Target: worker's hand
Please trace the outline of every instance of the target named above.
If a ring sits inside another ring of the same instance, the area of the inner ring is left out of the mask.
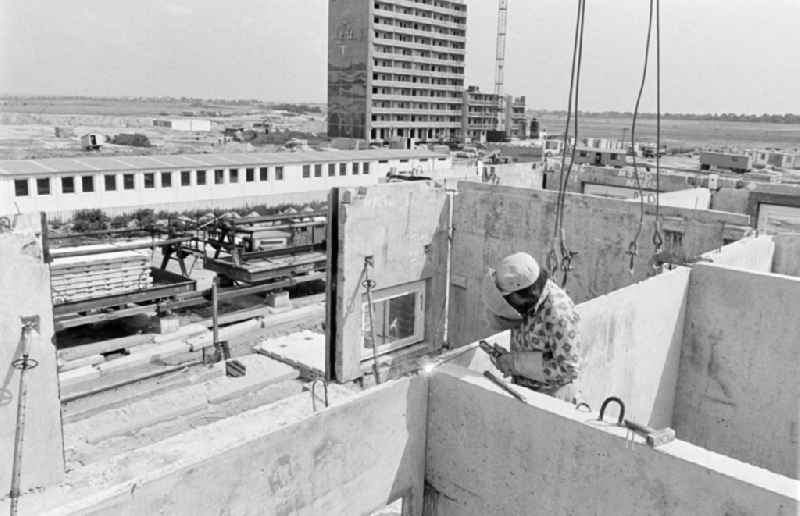
[[[505,376],[510,376],[513,372],[514,358],[512,353],[504,353],[495,359],[495,364],[498,370]]]

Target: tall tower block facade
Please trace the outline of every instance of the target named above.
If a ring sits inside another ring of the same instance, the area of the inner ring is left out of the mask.
[[[397,143],[407,147],[417,142],[448,142],[463,141],[462,120],[467,9],[464,0],[329,0],[328,91],[328,136],[358,138],[374,142]]]

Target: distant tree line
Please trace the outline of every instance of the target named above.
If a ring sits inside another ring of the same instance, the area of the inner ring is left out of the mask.
[[[725,121],[736,122],[754,122],[788,124],[800,124],[800,114],[787,113],[783,114],[770,114],[766,113],[758,115],[754,114],[720,113],[662,113],[662,119],[675,120]],[[632,112],[607,111],[597,112],[588,112],[580,111],[580,116],[591,118],[632,118]],[[538,110],[535,114],[562,116],[566,116],[566,111],[560,110]],[[639,113],[639,119],[656,119],[656,113]]]

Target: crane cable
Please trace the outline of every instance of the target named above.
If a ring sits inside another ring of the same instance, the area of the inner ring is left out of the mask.
[[[645,85],[648,65],[653,22],[654,0],[649,0],[649,9],[648,26],[645,47],[645,53],[641,81],[636,100],[632,119],[631,136],[631,147],[632,153],[634,174],[640,201],[640,213],[638,227],[634,237],[629,244],[628,249],[625,254],[629,256],[629,269],[632,275],[634,271],[636,257],[638,256],[638,241],[644,225],[644,217],[645,213],[644,204],[644,196],[636,158],[636,124],[639,112],[639,108]],[[655,153],[658,154],[658,148]]]
[[[568,105],[562,150],[562,155],[559,179],[559,189],[557,198],[553,237],[550,251],[547,257],[547,268],[553,276],[559,268],[563,274],[561,283],[562,287],[567,283],[569,270],[572,270],[572,261],[577,254],[575,251],[571,251],[567,245],[565,231],[563,227],[563,217],[568,181],[576,155],[579,125],[579,99],[580,77],[582,65],[582,55],[586,0],[578,0],[573,48]],[[571,118],[574,105],[574,130],[575,144],[572,148],[570,162],[566,165],[566,158],[570,124]]]
[[[660,160],[661,138],[661,55],[660,48],[661,38],[660,9],[660,0],[656,0],[656,103],[657,107],[656,112],[656,214],[655,227],[652,240],[655,250],[655,255],[661,253],[664,243],[664,238],[662,228],[662,220],[660,210]]]

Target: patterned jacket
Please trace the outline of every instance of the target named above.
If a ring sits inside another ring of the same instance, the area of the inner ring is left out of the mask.
[[[580,369],[579,359],[580,337],[578,328],[579,316],[572,301],[563,290],[548,279],[539,301],[532,311],[524,317],[518,327],[511,330],[510,352],[537,351],[542,352],[543,374],[548,380],[544,383],[526,377],[514,376],[514,382],[541,392],[550,393],[576,380]]]

